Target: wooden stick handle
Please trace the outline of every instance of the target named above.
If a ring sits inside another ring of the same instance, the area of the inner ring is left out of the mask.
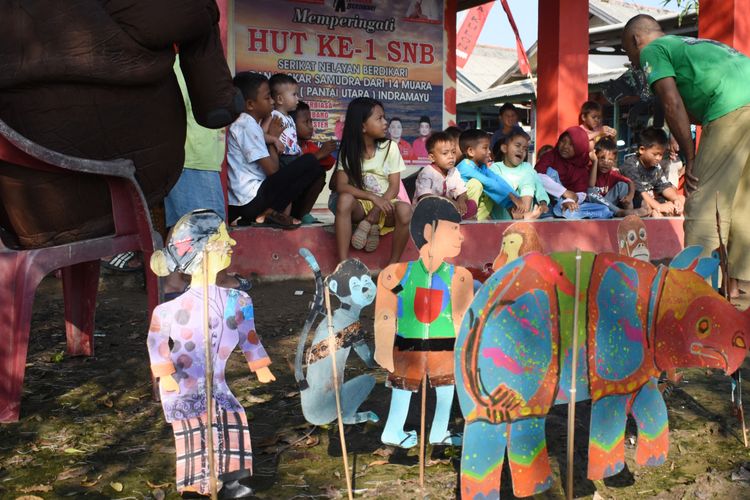
[[[581,251],[577,248],[575,260],[575,285],[574,308],[572,334],[571,379],[569,394],[568,419],[567,464],[567,496],[568,500],[573,500],[574,458],[575,415],[577,366],[578,362],[578,331],[579,309],[580,281],[581,259]]]
[[[213,434],[213,422],[214,418],[212,386],[213,378],[212,355],[213,351],[209,323],[209,288],[208,277],[209,273],[208,266],[208,250],[203,250],[202,262],[203,284],[203,303],[204,335],[205,371],[206,405],[207,431],[206,438],[207,444],[209,475],[210,492],[212,500],[217,500],[218,489],[215,463]]]
[[[336,345],[333,327],[332,311],[330,301],[330,294],[329,289],[326,285],[324,294],[327,318],[329,355],[332,363],[332,368],[335,398],[337,411],[337,417],[339,433],[340,437],[347,489],[348,496],[349,500],[353,500],[352,483],[351,478],[349,473],[348,456],[343,425],[340,392],[335,355],[336,355]]]

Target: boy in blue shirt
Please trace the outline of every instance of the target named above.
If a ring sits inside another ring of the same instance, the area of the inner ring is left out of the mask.
[[[472,129],[462,132],[459,138],[459,146],[463,155],[463,159],[456,167],[461,175],[462,179],[466,184],[468,198],[477,204],[477,220],[484,220],[489,218],[495,205],[507,208],[522,206],[522,202],[515,192],[512,186],[499,176],[488,168],[490,152],[490,138],[486,132],[476,129]]]

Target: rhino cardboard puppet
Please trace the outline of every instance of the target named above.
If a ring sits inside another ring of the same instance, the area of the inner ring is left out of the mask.
[[[20,134],[42,146],[67,155],[96,160],[129,159],[134,162],[136,178],[150,207],[158,202],[168,193],[182,171],[186,128],[185,108],[173,68],[177,46],[196,122],[211,129],[229,125],[242,110],[244,101],[234,88],[219,36],[219,10],[214,0],[164,0],[157,2],[142,0],[71,0],[67,1],[37,0],[3,3],[0,26],[0,118]],[[0,161],[0,225],[26,247],[43,247],[112,233],[111,201],[105,179],[82,174],[62,174],[25,169]]]
[[[576,372],[576,401],[592,400],[587,476],[594,481],[617,474],[624,468],[624,433],[628,412],[635,418],[639,433],[635,459],[639,465],[659,465],[666,460],[668,449],[667,409],[655,382],[659,372],[680,367],[710,367],[733,373],[745,359],[750,331],[750,312],[739,312],[704,280],[719,264],[713,259],[701,259],[691,246],[682,253],[695,256],[691,264],[679,255],[672,261],[680,262],[683,269],[660,267],[630,257],[613,254],[582,253],[579,325],[573,326],[576,252],[526,255],[503,266],[480,288],[464,319],[455,349],[456,385],[465,426],[461,466],[461,495],[463,499],[499,498],[501,472],[507,447],[514,494],[521,497],[540,493],[554,484],[545,442],[545,419],[551,405],[569,402],[573,334],[578,335],[579,361]]]

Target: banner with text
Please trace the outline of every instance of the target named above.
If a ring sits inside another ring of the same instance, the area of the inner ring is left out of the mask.
[[[235,68],[237,72],[249,70],[266,74],[286,73],[298,80],[300,98],[310,106],[316,133],[315,140],[341,139],[347,105],[353,98],[363,96],[375,98],[383,103],[389,123],[389,137],[397,142],[407,164],[425,163],[426,159],[425,142],[431,131],[442,128],[443,104],[443,0],[234,0]]]

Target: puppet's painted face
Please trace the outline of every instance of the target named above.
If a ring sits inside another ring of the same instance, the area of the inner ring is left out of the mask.
[[[617,234],[618,238],[618,248],[619,254],[629,256],[647,262],[650,260],[650,253],[648,245],[646,226],[640,218],[633,215],[624,218],[618,226]]]
[[[703,367],[720,369],[730,374],[737,370],[745,359],[750,333],[750,311],[740,312],[729,302],[720,295],[698,274],[689,270],[669,269],[660,295],[655,326],[655,359],[657,367],[662,370],[666,370],[681,367]]]
[[[226,225],[222,222],[216,235],[212,236],[206,246],[208,253],[208,267],[209,274],[217,273],[222,270],[228,268],[231,263],[232,247],[236,245],[236,241],[231,238],[227,232]]]
[[[377,288],[375,284],[369,275],[366,274],[361,276],[352,276],[349,280],[349,287],[351,294],[351,298],[352,302],[363,308],[371,304],[375,299]]]
[[[518,258],[520,253],[520,249],[523,243],[523,236],[517,233],[512,233],[504,236],[502,241],[501,252],[505,254],[507,257],[506,263],[514,260]]]
[[[444,259],[455,257],[460,253],[463,240],[459,224],[446,220],[438,220],[434,235],[432,233],[428,239],[427,234],[432,231],[430,226],[425,227],[425,234],[434,256]]]

